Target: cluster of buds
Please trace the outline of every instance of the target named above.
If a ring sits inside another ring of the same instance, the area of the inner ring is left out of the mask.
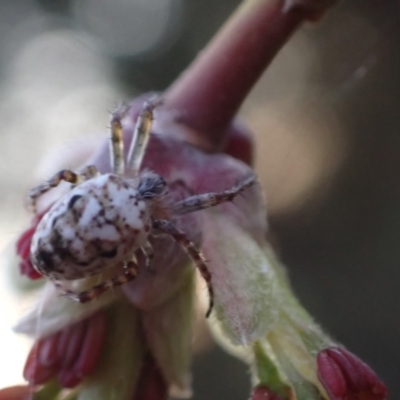
[[[170,241],[161,239],[155,247],[155,273],[141,269],[135,281],[83,305],[58,296],[55,288],[43,278],[40,305],[17,324],[16,331],[34,336],[36,341],[27,359],[24,375],[30,386],[0,390],[0,400],[47,399],[72,399],[164,400],[171,394],[185,399],[191,396],[190,375],[191,345],[195,315],[195,277],[185,253],[172,246]],[[266,214],[261,188],[257,185],[232,204],[223,204],[216,210],[202,212],[201,217],[184,220],[184,228],[191,240],[201,247],[210,268],[215,296],[215,307],[209,322],[217,341],[230,352],[249,363],[253,379],[252,400],[386,400],[387,392],[385,386],[368,366],[325,334],[298,302],[291,289],[284,269],[266,240]],[[194,193],[221,192],[251,170],[252,142],[248,130],[232,119],[251,87],[279,49],[304,20],[320,18],[331,1],[305,0],[248,0],[201,56],[163,96],[165,103],[156,111],[154,131],[163,135],[152,135],[143,165],[160,172],[169,185],[172,195],[180,196],[182,191]],[[34,280],[41,277],[30,261],[29,252],[32,236],[44,210],[17,242],[21,273]],[[133,126],[144,99],[138,99],[124,119],[124,142],[130,143]],[[106,143],[88,162],[104,173],[109,167],[109,156]],[[83,290],[98,282],[99,277],[73,282],[73,290]],[[110,278],[105,271],[100,280]]]

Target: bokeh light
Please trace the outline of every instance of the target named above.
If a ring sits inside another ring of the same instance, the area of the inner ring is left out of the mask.
[[[181,25],[181,14],[182,8],[180,0],[168,0],[162,1],[154,0],[74,0],[72,9],[78,25],[96,38],[106,51],[116,56],[144,56],[149,57],[153,54],[159,54],[167,50],[173,40],[179,33]]]

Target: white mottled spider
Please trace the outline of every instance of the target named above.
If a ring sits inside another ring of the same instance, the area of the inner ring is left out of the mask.
[[[163,205],[163,195],[166,190],[166,183],[162,177],[152,172],[139,172],[150,133],[154,108],[160,101],[150,100],[145,103],[137,120],[133,139],[127,159],[127,168],[135,173],[137,178],[126,178],[122,136],[123,132],[121,120],[127,110],[118,110],[112,115],[111,126],[111,156],[113,173],[101,175],[95,166],[88,166],[77,172],[70,170],[62,170],[45,183],[32,189],[30,193],[33,208],[36,209],[36,201],[42,194],[57,186],[62,180],[72,184],[71,191],[56,202],[43,217],[37,227],[31,245],[31,259],[35,268],[54,282],[60,293],[82,303],[90,301],[112,287],[123,285],[136,277],[138,269],[135,253],[141,250],[149,266],[153,252],[148,238],[156,234],[168,234],[184,248],[195,264],[207,284],[210,298],[210,304],[207,315],[211,312],[214,298],[211,275],[201,253],[181,230],[177,229],[170,220],[156,218],[160,214],[157,210],[163,209],[162,215],[179,216],[217,205],[230,200],[255,182],[255,176],[251,175],[246,179],[230,189],[220,193],[209,193],[191,196],[169,206]],[[83,292],[74,292],[63,287],[61,281],[79,279],[100,273],[119,264],[124,264],[123,272]]]

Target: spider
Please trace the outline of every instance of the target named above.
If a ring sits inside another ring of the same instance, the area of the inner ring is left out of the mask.
[[[149,240],[152,236],[163,234],[171,236],[187,253],[207,284],[209,295],[209,306],[206,316],[210,315],[214,301],[212,277],[202,254],[188,238],[184,232],[180,230],[168,219],[161,219],[158,215],[180,216],[233,200],[236,196],[255,183],[256,177],[252,174],[231,188],[220,193],[208,193],[190,196],[171,205],[163,205],[163,196],[166,192],[167,185],[163,178],[154,172],[140,170],[142,161],[150,135],[154,109],[161,101],[156,99],[151,99],[145,102],[137,119],[134,134],[125,165],[122,136],[123,132],[122,119],[130,108],[119,109],[112,114],[111,123],[111,139],[110,144],[112,173],[100,174],[94,165],[87,166],[79,171],[63,170],[44,183],[30,190],[30,197],[32,206],[36,213],[36,201],[42,195],[58,185],[62,180],[71,183],[71,190],[52,205],[39,223],[32,239],[30,254],[33,265],[39,272],[53,281],[59,293],[81,303],[92,300],[111,288],[119,286],[135,279],[138,269],[135,253],[142,252],[149,267],[153,254],[153,249]],[[75,292],[64,288],[63,281],[79,279],[98,274],[117,265],[123,265],[122,272],[116,274],[111,278],[85,291]],[[133,173],[134,178],[129,178],[124,175],[127,170]]]

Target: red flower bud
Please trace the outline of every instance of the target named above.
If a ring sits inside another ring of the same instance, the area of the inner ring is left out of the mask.
[[[353,354],[340,347],[331,347],[320,352],[317,357],[318,375],[319,379],[325,388],[331,400],[383,400],[387,399],[387,389],[372,369]]]
[[[24,370],[24,377],[31,384],[37,385],[45,383],[57,375],[60,386],[71,388],[79,384],[83,378],[89,375],[95,368],[99,359],[104,342],[106,325],[105,315],[101,312],[92,316],[73,325],[68,326],[61,331],[47,336],[36,342],[29,354]]]
[[[132,400],[166,400],[168,397],[168,390],[167,385],[162,375],[160,370],[151,356],[148,356],[143,365],[140,374],[136,392]]]
[[[250,398],[249,400],[283,400],[281,397],[271,391],[271,390],[268,386],[264,385],[260,386],[258,386],[254,388]]]
[[[41,278],[42,276],[34,267],[30,259],[30,250],[32,237],[40,220],[44,216],[45,212],[44,212],[39,215],[35,216],[32,220],[30,227],[22,233],[16,244],[16,251],[20,258],[19,268],[21,274],[26,276],[33,280]]]

